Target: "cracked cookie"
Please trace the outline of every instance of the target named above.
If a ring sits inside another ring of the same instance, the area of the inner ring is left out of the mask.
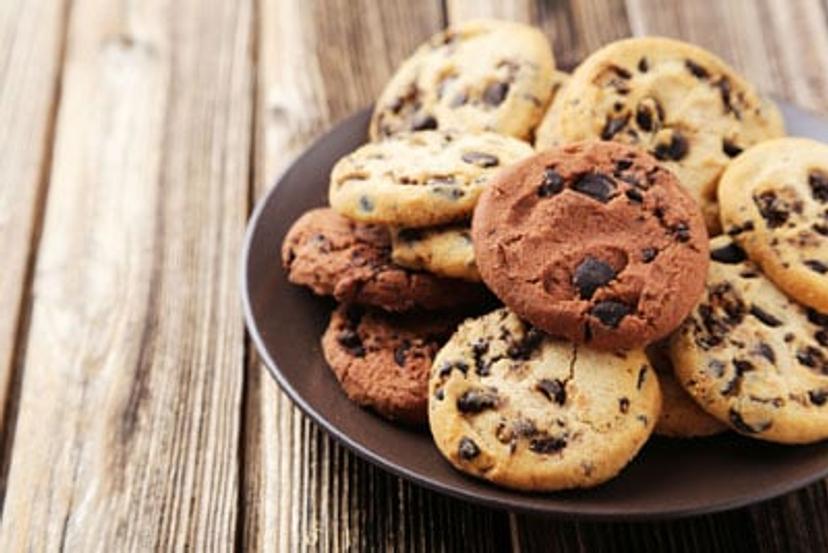
[[[649,151],[675,173],[701,207],[710,231],[715,234],[719,229],[716,189],[721,173],[731,160],[753,144],[785,134],[781,116],[773,104],[760,98],[751,86],[723,61],[704,49],[672,39],[648,37],[626,39],[608,45],[589,56],[575,71],[562,93],[554,134],[566,142],[597,138],[634,144]]]
[[[488,296],[481,286],[460,280],[441,278],[429,273],[410,270],[396,265],[391,261],[390,237],[386,228],[352,221],[327,208],[310,210],[293,224],[282,245],[282,262],[290,282],[309,287],[318,295],[331,295],[342,302],[372,305],[391,311],[403,311],[413,309],[439,309],[478,304]]]
[[[442,276],[477,282],[481,280],[475,262],[469,224],[463,224],[423,228],[391,228],[392,252],[392,259],[398,265],[413,269],[424,270]]]
[[[546,107],[551,88],[554,60],[550,46],[544,35],[537,29],[514,22],[481,19],[460,24],[434,35],[400,66],[378,99],[369,128],[371,140],[379,140],[401,132],[434,129],[468,132],[491,131],[528,140]]]
[[[819,310],[828,312],[828,145],[804,138],[784,138],[765,142],[746,151],[729,166],[722,177],[719,192],[723,227],[778,287],[798,301]]]
[[[705,292],[699,304],[671,340],[671,356],[678,381],[704,409],[738,432],[755,438],[782,443],[808,443],[828,438],[828,315],[800,305],[788,298],[765,277],[730,237],[722,236],[711,241],[711,260]]]
[[[349,399],[362,406],[369,407],[386,418],[414,425],[425,424],[427,420],[427,390],[429,374],[434,356],[455,329],[458,318],[420,314],[392,315],[366,310],[358,306],[341,304],[332,314],[329,325],[321,340],[324,356]]]
[[[541,491],[594,486],[614,477],[634,457],[651,433],[658,417],[661,398],[657,379],[641,349],[622,352],[602,352],[553,338],[525,323],[506,308],[464,322],[436,356],[429,381],[428,414],[432,435],[442,454],[459,470],[510,488]]]
[[[431,131],[398,135],[383,142],[364,145],[338,162],[333,169],[330,182],[329,197],[331,207],[349,218],[365,222],[400,226],[423,227],[458,221],[471,215],[479,195],[494,174],[507,165],[531,155],[533,151],[529,144],[513,138],[492,133],[462,135],[439,131]]]
[[[542,152],[501,172],[481,196],[473,218],[472,231],[477,266],[485,283],[516,314],[549,333],[602,349],[626,348],[643,345],[669,334],[685,318],[703,291],[708,259],[708,241],[703,220],[697,206],[671,173],[659,165],[653,157],[639,149],[618,143],[597,141],[569,145]]]

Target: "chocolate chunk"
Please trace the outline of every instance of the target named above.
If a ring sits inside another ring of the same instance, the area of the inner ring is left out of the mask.
[[[733,158],[739,155],[743,150],[743,149],[727,139],[723,139],[722,147],[723,151],[728,157]]]
[[[540,379],[534,388],[545,395],[547,399],[560,405],[564,405],[567,397],[565,383],[558,379]]]
[[[750,309],[750,314],[757,318],[764,324],[770,327],[778,327],[783,323],[779,319],[755,305],[752,305]]]
[[[656,248],[651,247],[647,247],[641,250],[642,261],[645,263],[649,263],[653,261],[656,257],[658,252]]]
[[[812,226],[813,230],[819,234],[824,236],[828,236],[828,225],[820,223],[814,223]]]
[[[522,339],[517,343],[511,344],[507,350],[507,354],[511,359],[518,360],[528,360],[532,355],[541,343],[544,337],[543,332],[534,327],[529,327]]]
[[[632,167],[633,161],[629,159],[622,159],[616,161],[615,166],[618,172],[624,171]]]
[[[786,223],[789,217],[789,213],[786,204],[779,199],[774,191],[766,191],[754,196],[753,199],[761,215],[765,220],[769,228],[777,228]]]
[[[689,149],[689,145],[685,137],[677,131],[673,131],[669,144],[659,143],[655,148],[653,154],[658,160],[663,161],[669,160],[678,161],[685,157]]]
[[[828,272],[828,268],[825,264],[818,260],[811,259],[803,261],[803,264],[813,271],[819,274],[824,274]]]
[[[690,72],[694,76],[699,79],[708,79],[709,75],[708,71],[703,67],[697,63],[689,59],[685,59],[685,66]]]
[[[337,340],[339,344],[350,352],[354,357],[365,357],[365,350],[361,339],[358,333],[354,329],[348,328],[344,328],[337,336]]]
[[[823,327],[828,328],[828,315],[820,312],[812,308],[807,308],[807,317],[810,322],[815,325]]]
[[[468,371],[468,365],[463,361],[445,361],[438,369],[438,376],[442,378],[448,377],[453,370],[457,370],[465,375]]]
[[[413,119],[411,123],[411,131],[433,130],[438,128],[438,123],[436,118],[429,114],[417,114]]]
[[[480,454],[480,449],[473,440],[467,437],[463,437],[459,442],[458,449],[458,453],[460,458],[467,461],[472,460]]]
[[[567,441],[565,437],[544,437],[542,438],[535,438],[530,440],[529,445],[529,449],[535,453],[542,454],[550,454],[555,453],[565,448],[567,444]]]
[[[828,399],[828,390],[809,390],[808,394],[810,401],[813,405],[820,406],[824,405]]]
[[[631,313],[632,309],[625,304],[614,300],[606,300],[598,303],[590,310],[590,314],[600,320],[603,324],[612,328],[616,328],[624,317]]]
[[[680,221],[673,226],[670,230],[674,237],[680,242],[685,242],[689,241],[691,237],[689,228],[686,222]]]
[[[619,399],[619,408],[620,412],[624,414],[628,413],[630,405],[630,401],[627,397],[623,397]]]
[[[572,189],[603,203],[607,203],[615,190],[615,183],[609,176],[598,173],[587,173],[581,177],[572,184]]]
[[[496,82],[488,85],[484,90],[482,98],[485,103],[491,106],[498,106],[504,101],[509,91],[509,83],[503,82]]]
[[[438,401],[442,401],[443,400],[445,396],[445,392],[442,388],[438,388],[435,392],[434,396]]]
[[[806,347],[797,351],[796,356],[798,362],[804,366],[815,369],[818,369],[824,373],[828,367],[826,367],[826,361],[824,356],[820,350],[812,346],[806,346]]]
[[[649,69],[649,65],[648,61],[646,57],[642,57],[639,61],[637,65],[638,70],[643,73],[646,73]]]
[[[625,196],[631,201],[635,203],[642,203],[644,199],[640,191],[634,188],[630,188],[625,192]]]
[[[747,259],[746,252],[735,243],[731,242],[730,244],[714,249],[710,251],[710,256],[712,260],[720,263],[731,264],[741,263]]]
[[[809,175],[808,180],[813,196],[818,202],[825,203],[828,199],[828,174],[818,171],[812,171]]]
[[[495,167],[499,165],[499,160],[496,156],[482,152],[470,151],[472,152],[465,152],[462,156],[462,161],[485,168]]]
[[[748,221],[739,226],[733,226],[726,231],[729,236],[736,236],[741,234],[745,232],[752,232],[755,228],[753,221]]]
[[[619,117],[607,117],[605,124],[600,135],[602,140],[610,140],[627,125],[630,117],[629,113]]]
[[[472,351],[477,375],[486,376],[489,374],[489,365],[486,364],[484,358],[483,358],[489,349],[489,343],[483,339],[478,339],[472,346]]]
[[[729,419],[734,428],[735,428],[741,432],[749,434],[756,434],[765,431],[771,427],[771,421],[768,421],[755,426],[748,425],[744,420],[739,412],[732,408],[729,411]]]
[[[564,183],[563,177],[552,168],[547,168],[544,172],[543,179],[537,191],[538,197],[548,197],[558,193],[563,189]]]
[[[776,359],[775,353],[772,347],[768,344],[764,342],[760,342],[757,348],[757,353],[775,365]]]
[[[820,345],[824,347],[828,347],[828,331],[823,329],[816,332],[814,337]]]
[[[636,111],[636,116],[635,118],[637,126],[641,129],[648,132],[652,131],[653,127],[653,123],[652,112],[646,105],[640,104]]]
[[[731,87],[729,79],[722,77],[712,85],[719,89],[721,98],[724,106],[725,113],[733,113],[738,120],[740,116],[739,112],[733,105],[731,99]]]
[[[359,207],[361,211],[368,213],[374,211],[374,204],[372,200],[366,196],[361,196],[359,199]]]
[[[574,272],[573,281],[573,285],[577,288],[582,299],[591,299],[597,289],[609,283],[616,275],[615,270],[608,264],[591,256],[587,256],[578,266]]]
[[[615,65],[610,66],[610,70],[623,79],[627,80],[631,78],[632,74],[626,69],[622,67]]]
[[[457,400],[457,409],[462,413],[471,413],[476,414],[488,409],[492,409],[497,406],[498,398],[497,394],[491,390],[476,389],[472,388],[463,393]]]

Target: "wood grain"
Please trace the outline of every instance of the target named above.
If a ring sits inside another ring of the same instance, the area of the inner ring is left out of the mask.
[[[0,550],[136,551],[159,550],[226,550],[234,541],[237,505],[238,454],[243,368],[243,335],[237,291],[238,256],[246,212],[252,115],[251,8],[246,2],[146,0],[115,3],[98,0],[77,0],[72,7],[46,214],[34,278],[31,326],[28,336],[18,422],[0,536]]]

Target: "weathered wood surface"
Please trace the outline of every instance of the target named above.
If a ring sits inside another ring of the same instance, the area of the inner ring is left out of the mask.
[[[126,1],[116,4],[102,0],[12,0],[0,3],[0,252],[5,262],[0,281],[0,485],[7,482],[0,526],[0,551],[240,550],[587,551],[812,551],[828,549],[828,491],[824,482],[765,504],[720,515],[653,524],[574,523],[503,513],[446,498],[388,475],[345,451],[299,412],[264,371],[243,335],[237,293],[237,268],[245,217],[278,175],[307,144],[349,113],[371,102],[397,64],[421,41],[446,23],[485,15],[535,23],[549,35],[560,66],[570,68],[599,45],[630,34],[663,34],[699,42],[734,64],[764,91],[815,109],[828,110],[828,0],[753,0],[676,2],[671,0],[425,0],[418,2],[356,0]]]

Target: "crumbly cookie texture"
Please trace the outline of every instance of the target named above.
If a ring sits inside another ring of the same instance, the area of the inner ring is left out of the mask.
[[[364,222],[413,227],[430,226],[453,222],[470,217],[479,196],[493,176],[504,167],[531,155],[533,151],[529,144],[513,138],[493,133],[461,134],[439,131],[399,134],[383,142],[367,144],[340,160],[332,170],[329,192],[330,207],[350,218]]]
[[[804,138],[783,138],[762,143],[746,151],[730,164],[722,177],[719,192],[723,227],[778,287],[800,302],[828,313],[828,145]]]
[[[399,265],[410,268],[424,270],[443,276],[477,282],[481,280],[475,263],[474,252],[469,223],[436,227],[420,228],[392,228],[392,259]]]
[[[544,151],[501,172],[482,195],[473,217],[472,232],[477,266],[484,281],[503,302],[518,315],[551,334],[606,350],[642,346],[669,334],[692,309],[703,290],[708,260],[708,240],[700,210],[672,174],[644,151],[621,143],[595,141],[572,144]]]
[[[828,316],[794,302],[773,285],[746,256],[744,251],[726,235],[711,241],[711,263],[704,294],[699,304],[671,340],[671,357],[678,380],[705,410],[738,432],[759,439],[787,443],[808,443],[828,438]]]
[[[462,280],[442,278],[432,274],[403,268],[391,262],[391,246],[388,230],[384,227],[351,221],[328,208],[309,210],[293,224],[282,245],[282,263],[290,282],[308,287],[318,295],[331,295],[341,302],[371,305],[390,311],[405,311],[413,309],[442,309],[465,305],[475,305],[489,297],[483,287]]]
[[[436,34],[401,65],[378,99],[369,130],[372,140],[378,140],[402,132],[435,129],[465,132],[491,131],[528,140],[543,113],[551,91],[554,71],[554,58],[546,37],[537,29],[514,22],[482,19],[466,22]]]
[[[675,173],[701,207],[710,230],[715,234],[719,229],[716,189],[721,174],[731,160],[753,144],[785,134],[781,115],[772,103],[760,98],[751,85],[719,58],[697,46],[666,38],[648,37],[625,39],[608,45],[590,55],[575,71],[562,92],[553,135],[566,142],[597,138],[635,144],[649,151]]]
[[[658,382],[642,350],[601,352],[552,338],[524,322],[503,307],[480,318],[466,321],[439,352],[433,365],[429,386],[429,423],[435,443],[447,460],[459,470],[506,487],[542,491],[594,486],[612,478],[634,457],[651,433],[658,417],[661,399]]]

